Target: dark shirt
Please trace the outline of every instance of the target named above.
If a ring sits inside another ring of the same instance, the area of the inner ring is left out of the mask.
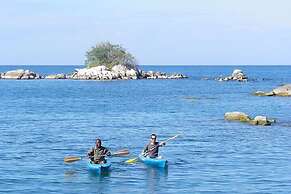
[[[88,154],[88,155],[92,162],[96,163],[94,164],[102,163],[106,163],[106,161],[105,156],[109,156],[111,155],[110,151],[106,148],[102,146],[98,148],[94,147],[91,150]]]
[[[143,153],[144,151],[145,155],[151,158],[153,158],[158,157],[159,147],[162,145],[159,145],[159,142],[155,142],[155,144],[152,144],[150,143],[145,147]]]

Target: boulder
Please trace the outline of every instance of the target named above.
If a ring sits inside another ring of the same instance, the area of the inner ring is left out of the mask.
[[[124,77],[126,76],[126,72],[130,70],[125,66],[121,65],[116,65],[114,66],[113,66],[111,70],[113,70],[111,71],[117,74],[117,76]]]
[[[241,76],[239,75],[243,74],[243,71],[239,69],[235,69],[235,71],[234,69],[231,76],[234,77]]]
[[[138,72],[133,69],[129,69],[131,70],[126,70],[126,76],[129,77],[137,77]]]
[[[253,119],[249,116],[246,114],[242,112],[226,112],[224,116],[225,120],[235,121],[246,122],[253,125],[261,125],[266,126],[270,125],[276,121],[273,119],[269,119],[265,116],[257,116]]]
[[[282,86],[281,86],[272,90],[273,93],[278,96],[291,96],[291,84],[287,84]]]
[[[18,69],[18,70],[7,71],[2,77],[2,79],[21,79],[25,72],[26,71],[22,69]]]
[[[2,79],[40,79],[41,77],[40,75],[34,72],[28,70],[18,69],[16,70],[8,71],[4,73],[2,73],[1,78]]]
[[[249,122],[251,123],[249,124],[258,125],[262,125],[267,126],[274,122],[273,120],[269,120],[266,116],[257,116]]]
[[[287,84],[282,86],[281,86],[272,90],[273,91],[268,92],[258,91],[254,93],[254,95],[259,96],[291,96],[291,84]]]
[[[225,112],[224,118],[227,120],[234,120],[244,122],[249,122],[251,119],[248,115],[242,112],[227,112],[226,114]]]

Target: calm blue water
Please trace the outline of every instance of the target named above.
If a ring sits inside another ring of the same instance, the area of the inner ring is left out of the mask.
[[[283,97],[257,97],[249,94],[257,90],[269,90],[283,83],[291,83],[291,67],[255,67],[239,67],[257,81],[242,83],[231,82],[223,83],[211,80],[200,80],[204,77],[213,77],[230,74],[235,67],[193,66],[189,67],[169,66],[142,67],[147,70],[158,70],[168,72],[179,72],[187,74],[191,78],[184,80],[147,80],[125,81],[108,81],[38,80],[30,81],[0,80],[0,128],[1,132],[0,151],[0,193],[85,193],[186,193],[289,193],[291,189],[291,98]],[[140,152],[152,132],[159,134],[160,141],[179,133],[183,135],[174,141],[169,142],[165,148],[161,148],[161,154],[169,160],[168,170],[160,170],[149,168],[140,163],[128,165],[123,162],[128,158],[112,158],[113,167],[110,175],[98,177],[88,174],[85,160],[68,165],[63,164],[64,155],[84,155],[94,143],[96,137],[102,137],[104,145],[113,150],[129,148],[133,157]],[[223,116],[226,111],[242,111],[252,115],[267,115],[278,120],[274,126],[268,127],[256,126],[224,121]],[[24,68],[46,74],[72,71],[76,67],[68,66],[31,66]],[[0,66],[0,72],[20,68],[9,66]]]

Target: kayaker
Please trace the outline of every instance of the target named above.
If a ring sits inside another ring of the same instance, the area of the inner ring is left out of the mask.
[[[109,156],[111,155],[110,151],[106,148],[102,146],[102,144],[101,139],[97,138],[96,140],[96,144],[95,147],[94,147],[89,151],[88,156],[90,158],[91,162],[97,164],[101,164],[106,163],[106,161],[105,156]]]
[[[147,156],[151,158],[155,158],[158,157],[159,147],[165,146],[167,144],[164,142],[160,142],[162,143],[157,142],[157,136],[156,134],[152,134],[151,136],[150,143],[144,148],[143,153],[142,151],[143,156]]]

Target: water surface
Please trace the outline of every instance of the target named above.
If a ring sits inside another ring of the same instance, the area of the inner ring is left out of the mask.
[[[290,98],[282,97],[257,97],[250,94],[257,90],[269,90],[283,83],[291,83],[291,66],[261,66],[239,67],[256,80],[245,83],[231,82],[223,83],[212,80],[204,80],[200,78],[230,74],[235,67],[225,66],[144,66],[145,70],[156,70],[168,72],[179,72],[187,74],[191,78],[183,80],[82,81],[70,80],[0,80],[0,128],[1,132],[0,151],[0,192],[5,193],[120,193],[124,192],[129,193],[289,193],[291,189],[290,141],[291,129]],[[91,176],[86,169],[86,160],[67,165],[62,162],[65,155],[84,155],[94,143],[96,137],[102,137],[104,146],[109,147],[112,151],[124,148],[129,148],[134,158],[148,141],[149,135],[154,132],[158,134],[161,141],[179,133],[183,135],[160,150],[162,155],[169,160],[168,170],[160,170],[146,167],[141,162],[131,166],[124,163],[127,158],[112,158],[112,172],[106,176]],[[224,121],[223,116],[226,111],[244,111],[252,116],[263,115],[278,119],[277,123],[270,127],[254,126],[233,122]],[[25,68],[44,74],[70,72],[79,66],[30,66]],[[0,66],[0,73],[20,67]]]

